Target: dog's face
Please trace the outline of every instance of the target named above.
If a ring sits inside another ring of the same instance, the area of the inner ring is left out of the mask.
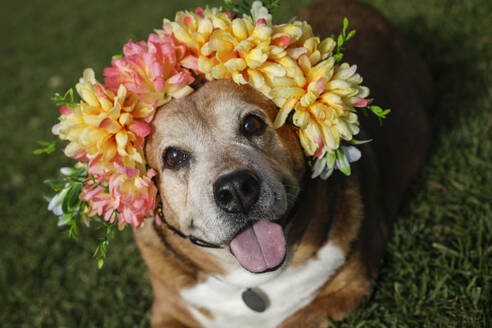
[[[183,232],[211,243],[223,245],[226,249],[230,246],[232,253],[244,268],[253,272],[261,272],[280,266],[285,256],[285,240],[280,222],[296,202],[305,168],[304,157],[294,130],[286,125],[276,130],[272,126],[277,110],[273,103],[250,86],[239,86],[229,80],[220,80],[207,83],[189,96],[172,101],[158,110],[152,124],[153,131],[146,144],[146,157],[150,166],[159,172],[158,187],[166,218]]]

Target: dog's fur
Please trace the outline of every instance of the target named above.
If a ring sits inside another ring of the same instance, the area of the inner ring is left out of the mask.
[[[276,131],[272,126],[277,110],[271,101],[249,86],[239,86],[228,80],[208,82],[190,96],[170,102],[157,112],[146,147],[146,155],[149,165],[159,172],[158,186],[167,220],[183,232],[213,243],[226,244],[251,220],[279,218],[290,211],[300,196],[299,207],[286,227],[288,255],[284,264],[273,272],[254,274],[242,269],[228,249],[207,249],[196,246],[174,234],[164,226],[155,226],[149,221],[136,232],[137,243],[148,266],[155,296],[152,317],[152,327],[319,327],[327,317],[341,321],[368,293],[404,191],[423,161],[429,137],[428,125],[424,110],[430,99],[430,80],[425,68],[406,45],[393,27],[379,14],[369,7],[352,1],[329,1],[303,9],[299,17],[309,22],[317,35],[324,37],[337,33],[344,17],[349,17],[351,26],[357,29],[357,37],[347,46],[345,62],[355,63],[378,104],[393,108],[389,117],[381,127],[376,119],[360,115],[362,130],[360,138],[373,138],[374,142],[360,147],[364,157],[354,165],[350,178],[337,173],[326,181],[309,179],[306,175],[309,171],[293,127],[286,125]],[[245,168],[255,171],[261,182],[261,195],[248,215],[222,213],[215,204],[212,187],[217,178],[226,173]],[[239,298],[245,287],[256,287],[270,302],[268,310],[260,314],[247,309]],[[178,170],[164,169],[162,155],[167,146],[179,147],[191,153],[189,162]],[[267,126],[263,135],[247,138],[240,133],[240,122],[250,112],[264,118]]]

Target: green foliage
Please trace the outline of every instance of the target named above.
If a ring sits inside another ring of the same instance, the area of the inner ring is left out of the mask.
[[[373,139],[362,140],[358,140],[354,138],[351,140],[347,141],[349,144],[354,145],[358,145],[368,143],[372,141]]]
[[[102,226],[104,229],[104,233],[105,231],[104,237],[99,245],[96,249],[93,255],[93,256],[96,260],[98,265],[98,268],[101,269],[104,263],[104,259],[106,258],[109,247],[110,240],[114,237],[114,224],[109,224],[105,222],[104,221]],[[113,212],[112,215],[117,216],[116,212]]]
[[[294,16],[290,18],[287,23],[290,24],[291,24],[298,20],[298,16]]]
[[[343,151],[339,148],[335,150],[336,159],[339,164],[338,166],[341,172],[347,176],[350,176],[351,172],[351,169],[350,164],[346,158],[346,157]]]
[[[50,154],[57,149],[56,148],[56,147],[58,143],[57,141],[50,141],[52,142],[46,141],[37,141],[37,142],[40,146],[44,146],[41,148],[35,149],[33,152],[33,154],[37,155],[44,154]]]
[[[369,106],[362,108],[361,109],[364,114],[365,114],[368,112],[370,112],[374,114],[374,115],[378,117],[380,124],[382,124],[382,120],[387,118],[387,116],[391,111],[391,109],[383,109],[379,106],[375,105],[369,105]]]
[[[230,12],[239,16],[248,15],[246,16],[251,16],[251,12],[252,4],[255,0],[224,0],[225,10]],[[266,0],[261,2],[263,2],[263,6],[268,9],[269,12],[272,13],[274,9],[278,8],[280,4],[280,0]]]
[[[348,29],[349,21],[347,17],[345,17],[343,21],[343,24],[342,33],[339,34],[337,38],[336,47],[334,53],[334,57],[336,62],[339,63],[343,59],[343,55],[342,51],[344,50],[343,45],[348,41],[354,37],[356,33],[356,30],[351,30],[351,31],[347,33]]]
[[[325,156],[327,156],[327,166],[328,168],[332,168],[334,166],[336,159],[337,158],[336,153],[329,153]]]
[[[55,96],[51,98],[52,102],[53,100],[57,106],[63,106],[63,105],[67,106],[71,108],[76,108],[77,104],[74,99],[74,93],[73,88],[68,89],[62,97],[59,93],[55,93]]]
[[[391,111],[390,109],[386,109],[384,110],[380,107],[376,105],[372,105],[368,107],[369,110],[379,118],[381,119],[385,119],[386,117]]]
[[[113,226],[118,223],[117,216],[117,212],[113,211],[109,220],[115,223],[107,223],[102,218],[96,217],[88,217],[85,212],[87,208],[88,204],[80,198],[82,190],[88,180],[92,180],[92,189],[102,186],[97,183],[92,175],[88,174],[88,164],[77,163],[74,167],[65,167],[61,169],[61,175],[60,179],[54,179],[45,180],[44,183],[50,186],[57,194],[47,200],[60,205],[62,213],[59,217],[58,222],[58,226],[64,226],[68,227],[68,236],[73,239],[77,240],[79,235],[79,228],[81,224],[88,225],[91,221],[96,225],[96,229],[104,228],[105,233],[103,238],[93,255],[97,262],[99,268],[102,268],[105,259],[109,248],[110,242],[114,235],[113,230]],[[103,186],[105,192],[109,192],[108,186]]]
[[[79,223],[84,214],[87,203],[81,200],[80,197],[84,183],[88,176],[87,169],[87,164],[83,164],[78,167],[68,168],[62,168],[61,178],[57,180],[45,180],[44,182],[50,186],[54,190],[59,192],[54,197],[54,202],[61,205],[62,215],[59,216],[58,225],[61,226],[69,226],[68,233],[69,237],[76,239],[78,238],[79,228]]]
[[[369,112],[375,115],[379,119],[380,123],[381,124],[382,124],[382,120],[387,118],[387,116],[391,111],[391,109],[384,109],[379,106],[375,105],[372,105],[374,99],[369,99],[369,101],[366,107],[359,108],[362,114],[366,115],[367,116]]]

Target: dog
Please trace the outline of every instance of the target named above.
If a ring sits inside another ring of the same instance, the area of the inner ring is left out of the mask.
[[[346,49],[344,61],[355,63],[377,103],[393,111],[381,126],[375,118],[360,115],[361,133],[357,139],[375,139],[362,147],[363,159],[354,165],[351,176],[335,174],[326,181],[309,177],[309,165],[306,161],[294,127],[286,125],[274,130],[273,123],[278,110],[272,102],[250,86],[236,84],[230,80],[208,81],[189,96],[171,101],[157,111],[145,149],[148,164],[159,173],[156,181],[162,208],[162,225],[147,221],[135,233],[137,244],[148,267],[154,295],[151,324],[156,327],[320,327],[326,319],[341,320],[357,307],[369,292],[405,190],[424,160],[430,137],[429,126],[425,111],[431,100],[430,77],[425,67],[387,20],[369,6],[353,1],[327,1],[302,9],[299,18],[308,21],[317,35],[324,38],[338,32],[344,17],[348,17],[353,28],[357,29],[357,36]]]

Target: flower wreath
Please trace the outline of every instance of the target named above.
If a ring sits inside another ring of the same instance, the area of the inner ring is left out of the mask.
[[[151,132],[150,124],[157,108],[176,98],[183,97],[193,92],[194,83],[200,80],[231,79],[238,84],[249,84],[273,101],[279,109],[274,125],[276,129],[289,121],[296,127],[299,139],[306,156],[312,159],[312,178],[328,178],[335,169],[350,175],[350,163],[358,160],[362,154],[354,145],[361,143],[352,137],[359,133],[358,109],[365,109],[384,119],[389,111],[370,104],[369,89],[362,85],[362,77],[356,72],[357,66],[341,63],[343,44],[355,35],[355,30],[348,32],[348,19],[344,20],[343,29],[336,42],[332,36],[322,40],[314,35],[308,23],[294,20],[285,24],[273,24],[270,10],[278,5],[279,0],[272,0],[237,6],[226,0],[227,11],[217,8],[197,8],[194,12],[182,11],[177,13],[174,22],[164,18],[162,29],[150,34],[147,41],[134,42],[130,40],[123,48],[123,54],[113,57],[112,66],[104,69],[104,83],[97,82],[93,69],[86,69],[75,88],[81,100],[75,103],[72,89],[55,97],[61,116],[52,131],[59,139],[69,141],[62,152],[77,161],[73,168],[61,168],[62,179],[46,181],[58,193],[50,199],[49,207],[59,218],[59,225],[69,225],[69,235],[77,238],[78,222],[89,223],[91,218],[96,218],[107,227],[104,239],[94,254],[101,267],[116,223],[121,228],[130,223],[135,228],[140,227],[144,219],[155,215],[157,189],[152,179],[158,173],[147,167],[143,148],[145,139]],[[54,143],[39,142],[46,147],[34,153],[50,153],[56,148]]]

